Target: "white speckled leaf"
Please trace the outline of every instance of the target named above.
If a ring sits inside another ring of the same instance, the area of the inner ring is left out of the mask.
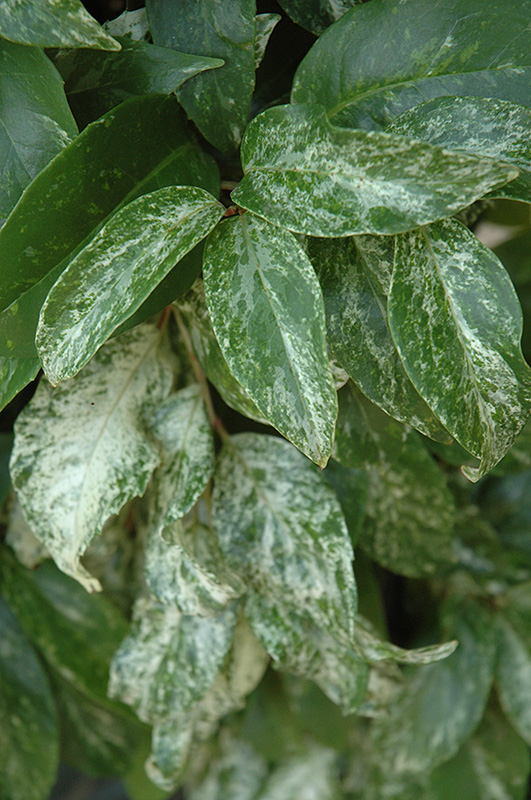
[[[528,745],[531,741],[531,598],[530,584],[526,583],[509,590],[506,595],[506,603],[498,615],[496,623],[498,646],[496,673],[496,682],[502,706],[508,718]]]
[[[299,65],[293,85],[292,101],[298,103],[322,103],[335,123],[351,127],[375,127],[384,125],[401,113],[423,101],[444,95],[496,97],[531,106],[530,76],[531,72],[531,33],[526,23],[531,13],[531,3],[527,0],[459,0],[409,0],[397,4],[396,0],[370,1],[354,8],[323,34]]]
[[[232,437],[221,452],[216,469],[212,499],[212,519],[221,550],[229,566],[245,580],[253,590],[266,598],[296,611],[304,611],[317,627],[348,643],[352,637],[356,599],[356,590],[352,567],[353,552],[344,518],[336,495],[320,471],[287,442],[277,437],[248,433]]]
[[[29,569],[33,569],[45,559],[50,557],[47,549],[35,536],[25,517],[19,502],[15,499],[9,509],[8,519],[5,537],[5,542],[13,549],[18,561]]]
[[[149,40],[150,36],[149,29],[149,23],[145,7],[129,11],[125,11],[117,17],[111,20],[106,21],[103,25],[104,30],[112,36],[127,36],[133,41]]]
[[[458,221],[447,220],[396,238],[395,264],[388,305],[390,328],[405,368],[414,386],[454,438],[471,453],[482,459],[479,468],[463,468],[468,478],[476,480],[490,470],[510,448],[528,416],[531,405],[531,371],[524,361],[521,350],[522,312],[511,280],[498,258]]]
[[[321,465],[325,465],[332,449],[334,424],[337,413],[336,395],[326,350],[324,305],[317,277],[305,253],[291,234],[250,214],[243,214],[225,221],[208,237],[204,258],[205,292],[214,330],[222,352],[232,373],[268,421],[310,458]]]
[[[92,47],[107,50],[120,50],[120,45],[100,27],[96,21],[85,9],[80,0],[3,0],[0,6],[0,36],[15,42],[52,48],[88,48]]]
[[[364,523],[360,533],[359,543],[373,559],[391,571],[411,577],[429,576],[456,563],[453,546],[454,502],[443,474],[424,446],[418,434],[393,420],[365,398],[351,382],[339,392],[339,409],[334,458],[347,467],[362,468],[367,472],[368,481]]]
[[[323,292],[327,322],[327,340],[332,351],[342,366],[367,397],[396,419],[413,426],[429,437],[447,443],[449,436],[419,395],[409,380],[392,339],[387,318],[387,298],[392,275],[394,255],[394,237],[359,236],[339,239],[323,239],[307,238],[307,252],[317,271]]]
[[[339,19],[355,5],[364,1],[362,0],[280,0],[279,4],[295,22],[315,34],[318,35],[322,34],[328,27]]]
[[[519,177],[504,186],[493,191],[492,196],[531,202],[531,109],[511,102],[491,98],[471,97],[441,97],[415,107],[396,118],[387,129],[391,132],[429,142],[446,149],[462,151],[511,163],[521,171]]]
[[[202,188],[188,186],[169,186],[137,198],[115,214],[67,266],[51,289],[41,310],[36,340],[45,373],[52,384],[73,376],[82,368],[118,326],[134,313],[177,262],[207,235],[224,213],[224,207]]]
[[[270,221],[296,232],[314,236],[337,237],[368,233],[389,234],[401,232],[449,216],[496,187],[504,184],[518,176],[517,168],[485,158],[447,151],[429,144],[378,131],[349,130],[331,126],[321,105],[297,105],[271,107],[254,119],[247,129],[242,145],[241,157],[245,175],[232,197],[236,203]]]
[[[8,358],[0,356],[0,411],[29,383],[35,378],[40,368],[40,361],[36,358]]]
[[[166,526],[184,516],[192,507],[205,488],[214,470],[214,444],[212,431],[205,408],[202,390],[199,384],[192,384],[172,395],[156,410],[150,423],[151,432],[161,445],[163,453],[163,462],[155,474],[150,489],[150,523],[158,533]]]
[[[106,519],[134,496],[143,494],[151,474],[160,461],[159,451],[145,431],[142,416],[148,406],[158,405],[171,390],[172,374],[160,348],[161,333],[150,324],[137,328],[108,343],[79,376],[52,389],[43,378],[34,396],[17,420],[11,466],[12,479],[21,504],[36,536],[45,544],[60,568],[89,588],[99,588],[97,584],[80,564],[79,560],[89,543],[101,530]]]
[[[276,25],[281,19],[280,14],[270,13],[259,14],[255,18],[255,35],[254,44],[255,68],[257,70],[264,56],[269,39]]]
[[[268,772],[268,767],[264,758],[254,750],[250,744],[243,739],[235,739],[226,735],[220,737],[220,744],[221,752],[218,758],[210,762],[207,773],[198,785],[187,787],[189,800],[255,800],[264,782]]]
[[[258,800],[341,800],[343,794],[340,790],[338,779],[337,752],[314,744],[308,748],[307,752],[291,759],[277,768],[269,778],[263,790],[258,796]]]
[[[366,619],[358,615],[356,618],[355,639],[356,648],[362,657],[369,662],[377,662],[383,660],[390,660],[400,664],[427,665],[442,660],[452,654],[459,644],[455,641],[408,650],[397,646],[387,641],[383,641],[376,635],[373,625]]]

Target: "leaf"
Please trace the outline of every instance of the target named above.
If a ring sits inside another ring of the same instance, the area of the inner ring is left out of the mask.
[[[84,366],[118,326],[134,313],[175,264],[207,235],[224,213],[224,207],[209,193],[198,187],[183,187],[169,186],[139,197],[117,212],[67,266],[50,291],[41,310],[36,342],[46,376],[53,385],[73,376]]]
[[[220,740],[221,752],[218,758],[210,761],[207,772],[203,779],[188,789],[189,800],[255,800],[267,776],[268,768],[265,759],[261,757],[245,739],[236,739],[225,736]]]
[[[7,358],[0,356],[0,411],[27,385],[35,378],[40,368],[40,363],[37,358],[29,359]]]
[[[178,92],[178,99],[188,114],[208,141],[223,152],[232,150],[238,146],[251,111],[251,98],[254,87],[254,49],[256,5],[254,0],[233,0],[229,6],[204,0],[182,0],[178,3],[168,0],[147,0],[146,5],[154,44],[184,52],[223,59],[225,63],[222,68],[190,79]]]
[[[80,0],[3,0],[0,9],[0,36],[15,42],[51,48],[65,47],[70,48],[98,48],[106,50],[120,50],[120,44],[107,34],[84,8]]]
[[[11,547],[15,554],[18,562],[29,569],[35,569],[41,562],[50,557],[46,547],[36,538],[27,522],[21,507],[15,498],[9,507],[7,524],[5,538],[5,543]]]
[[[255,23],[256,29],[254,43],[255,69],[258,69],[263,58],[270,37],[275,27],[281,19],[281,15],[273,13],[258,14],[255,18]]]
[[[327,338],[329,346],[343,367],[368,398],[397,420],[411,425],[426,435],[441,441],[447,441],[449,437],[410,382],[392,339],[387,316],[387,300],[394,262],[394,238],[365,236],[340,239],[307,239],[307,252],[317,271],[323,292],[327,322]]]
[[[395,776],[420,774],[442,763],[454,755],[462,744],[475,729],[483,715],[493,678],[495,647],[491,616],[478,605],[469,601],[462,609],[453,624],[452,635],[460,642],[457,650],[449,657],[435,664],[423,667],[411,674],[401,693],[391,706],[388,715],[377,720],[373,732],[381,774]]]
[[[494,191],[493,196],[531,202],[531,143],[529,139],[529,131],[531,124],[531,109],[508,101],[478,97],[442,97],[414,107],[394,120],[388,128],[390,132],[422,140],[449,150],[456,150],[507,162],[517,167],[520,171],[519,177]]]
[[[132,41],[146,41],[150,39],[149,24],[146,9],[142,7],[136,9],[123,11],[119,16],[107,21],[103,24],[104,30],[114,37],[127,37]]]
[[[27,185],[68,142],[77,135],[77,128],[67,103],[59,74],[41,50],[17,45],[2,39],[0,45],[0,162],[2,166],[0,174],[0,217],[7,217]]]
[[[231,196],[237,204],[270,221],[295,232],[320,237],[342,237],[357,234],[394,234],[449,216],[491,190],[517,177],[517,168],[490,159],[444,150],[425,143],[378,131],[348,130],[330,125],[323,106],[313,105],[275,106],[263,112],[250,123],[243,140],[241,154],[244,178]]]
[[[291,759],[277,768],[269,778],[263,790],[259,795],[259,800],[340,800],[342,794],[338,782],[338,771],[336,763],[337,755],[333,750],[313,745],[308,748],[308,752],[303,755]]]
[[[293,85],[292,101],[296,103],[319,103],[325,106],[329,117],[338,125],[369,128],[385,126],[390,120],[422,101],[445,95],[496,97],[531,106],[529,75],[531,66],[531,33],[521,22],[531,10],[530,0],[493,0],[486,9],[483,0],[451,0],[426,6],[424,0],[410,0],[397,6],[394,0],[380,0],[355,7],[330,28],[313,46],[298,68]]]
[[[334,458],[347,467],[362,468],[367,471],[368,483],[364,525],[360,534],[359,543],[374,560],[393,572],[412,577],[428,576],[455,564],[452,532],[454,521],[454,502],[442,473],[424,447],[418,435],[397,423],[369,402],[350,382],[339,393],[339,410]]]
[[[71,107],[77,120],[84,125],[94,120],[118,104],[135,95],[156,94],[170,94],[189,78],[205,70],[217,68],[223,65],[223,60],[177,52],[164,47],[158,47],[145,41],[135,41],[125,36],[118,36],[117,41],[122,47],[119,53],[99,50],[77,50],[60,52],[54,59],[55,65],[61,74],[65,83],[65,90]]]
[[[41,800],[50,792],[55,780],[59,759],[58,734],[55,708],[48,681],[35,652],[26,638],[6,603],[0,597],[0,712],[4,723],[0,729],[0,767],[2,778],[0,793],[1,800]]]
[[[0,355],[28,357],[37,353],[27,349],[32,344],[40,307],[53,283],[80,247],[87,243],[111,215],[135,198],[166,185],[198,185],[217,196],[219,185],[218,174],[214,161],[201,151],[186,127],[184,118],[173,98],[155,96],[131,99],[85,130],[36,177],[0,232],[0,256],[4,276],[0,290],[0,311],[10,306],[6,322],[11,346],[0,350]],[[52,284],[43,280],[56,268]],[[26,348],[20,353],[15,349],[20,339]],[[23,295],[33,288],[37,295]],[[42,293],[35,286],[42,280]]]
[[[43,380],[32,400],[18,418],[15,428],[15,443],[11,463],[11,474],[20,502],[36,536],[46,545],[60,569],[78,580],[88,589],[98,588],[98,584],[80,564],[80,559],[92,539],[100,532],[107,518],[134,496],[143,494],[151,474],[160,461],[158,450],[146,434],[142,418],[148,406],[158,405],[170,391],[172,375],[159,350],[161,333],[149,325],[136,329],[107,344],[79,376],[53,389]]]
[[[355,5],[364,1],[362,0],[281,0],[280,5],[293,20],[296,23],[318,36],[322,33]]]
[[[531,617],[531,595],[529,581],[509,590],[504,598],[505,602],[498,614],[496,624],[498,647],[496,671],[496,683],[503,710],[516,730],[527,743],[531,742],[531,697],[530,690],[531,664],[531,641],[529,625]]]
[[[205,294],[215,333],[230,370],[265,418],[310,458],[322,465],[326,464],[332,447],[334,421],[337,411],[335,391],[326,352],[324,310],[319,285],[311,264],[291,234],[246,213],[228,220],[211,233],[205,248],[204,263]]]
[[[390,328],[406,371],[417,390],[454,438],[482,462],[478,469],[466,467],[463,471],[469,479],[476,480],[490,470],[510,448],[528,416],[531,405],[531,373],[521,354],[522,313],[512,282],[497,257],[457,221],[447,220],[397,238],[395,264],[388,305]]]
[[[382,641],[375,635],[373,627],[366,619],[358,615],[356,619],[355,637],[357,650],[362,657],[369,662],[377,662],[383,660],[390,660],[400,664],[427,665],[445,659],[455,651],[459,643],[455,641],[408,650],[397,646],[389,642]]]

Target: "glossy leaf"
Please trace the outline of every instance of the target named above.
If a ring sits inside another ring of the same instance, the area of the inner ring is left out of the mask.
[[[180,0],[179,4],[170,0],[147,0],[147,10],[154,43],[183,52],[222,59],[225,63],[222,68],[190,79],[178,92],[178,99],[206,139],[222,151],[232,150],[237,147],[247,123],[251,108],[251,98],[254,87],[254,49],[256,5],[254,0],[234,0],[229,4],[212,3],[208,0]]]
[[[20,46],[2,39],[0,45],[0,217],[7,217],[27,185],[77,134],[76,124],[68,106],[58,72],[40,49]]]
[[[137,328],[107,344],[79,376],[53,390],[43,379],[34,397],[17,420],[11,467],[13,482],[23,509],[37,537],[46,545],[60,568],[89,588],[98,588],[98,584],[80,564],[80,558],[90,542],[101,530],[107,518],[134,496],[143,494],[150,476],[160,459],[159,451],[146,433],[142,417],[148,407],[159,404],[171,390],[172,374],[160,351],[160,332],[150,326]]]
[[[387,316],[387,300],[394,262],[394,237],[359,237],[338,239],[308,239],[307,252],[317,271],[323,292],[327,321],[327,342],[343,367],[368,398],[397,420],[411,425],[426,435],[441,441],[448,441],[448,435],[433,415],[409,380],[392,339]]]
[[[255,69],[257,69],[263,59],[269,39],[275,27],[281,19],[280,14],[268,13],[256,15],[255,21],[256,29],[254,43]]]
[[[36,340],[45,374],[53,385],[77,374],[119,325],[134,313],[175,264],[207,235],[224,213],[224,207],[209,193],[198,187],[180,187],[170,186],[137,198],[114,215],[68,265],[50,291],[41,310]]]
[[[4,723],[0,729],[0,768],[2,776],[0,795],[1,800],[39,800],[48,795],[54,783],[59,759],[58,734],[55,708],[48,681],[35,652],[6,604],[0,597],[0,710]]]
[[[207,241],[204,259],[205,292],[215,334],[230,370],[266,419],[310,458],[321,465],[326,464],[332,447],[333,430],[337,409],[335,392],[326,352],[324,310],[318,281],[310,263],[291,234],[246,213],[228,220],[214,231]]]
[[[429,144],[378,131],[349,130],[331,126],[321,105],[293,105],[270,108],[254,119],[247,129],[242,145],[241,157],[245,176],[231,197],[237,204],[277,224],[296,232],[313,236],[342,237],[357,234],[389,234],[401,232],[453,214],[494,188],[503,185],[518,175],[516,168],[490,159],[442,150]]]
[[[531,124],[531,109],[514,103],[490,98],[472,97],[442,97],[416,106],[395,119],[387,129],[391,132],[425,141],[450,150],[456,150],[511,163],[520,170],[519,178],[493,191],[493,196],[531,202],[531,143],[529,139],[529,131]]]
[[[409,650],[397,646],[389,642],[380,640],[375,634],[372,625],[365,619],[358,615],[356,619],[355,640],[357,649],[361,656],[370,662],[377,662],[383,660],[390,660],[398,663],[416,665],[427,665],[445,659],[453,653],[458,645],[456,641]]]
[[[501,703],[506,714],[518,732],[529,745],[531,741],[531,695],[530,691],[531,661],[531,637],[529,631],[529,622],[531,618],[531,595],[529,582],[512,589],[507,593],[505,606],[498,615],[497,624],[498,649],[496,679]]]
[[[86,10],[80,0],[4,0],[0,6],[0,36],[15,42],[49,48],[89,48],[93,47],[108,50],[120,50],[120,45],[106,33]]]
[[[404,365],[413,384],[454,438],[481,461],[479,469],[465,468],[464,473],[472,480],[476,480],[494,466],[508,451],[526,420],[531,406],[531,372],[523,359],[520,343],[522,328],[521,309],[509,277],[495,255],[458,222],[447,220],[398,238],[388,309],[391,331]]]
[[[364,0],[281,0],[280,4],[289,16],[298,24],[317,35],[322,34],[328,27],[339,19],[355,5]]]
[[[40,363],[37,358],[29,359],[7,358],[0,356],[0,411],[29,383],[35,378],[40,368]]]
[[[392,119],[422,101],[445,95],[496,97],[531,106],[529,74],[531,70],[531,33],[521,22],[531,10],[530,0],[495,0],[487,6],[480,0],[447,0],[431,3],[428,8],[423,0],[409,0],[399,6],[392,0],[380,0],[355,7],[328,30],[311,49],[297,69],[291,99],[297,103],[320,103],[326,107],[329,117],[338,125],[369,128],[384,126]]]

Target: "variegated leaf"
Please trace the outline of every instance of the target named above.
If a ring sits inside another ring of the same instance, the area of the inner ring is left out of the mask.
[[[161,332],[149,324],[135,329],[107,344],[79,376],[53,389],[43,379],[34,397],[18,418],[15,428],[15,442],[11,462],[11,474],[20,502],[36,536],[45,544],[60,568],[90,589],[98,588],[98,584],[80,564],[80,559],[91,540],[100,532],[107,518],[134,496],[143,494],[153,471],[160,461],[159,452],[144,428],[143,413],[160,403],[171,391],[172,373],[161,349]]]
[[[446,151],[431,145],[384,132],[343,129],[331,126],[321,105],[292,105],[270,108],[254,119],[247,129],[242,145],[242,164],[246,175],[231,196],[236,203],[270,221],[296,232],[314,236],[341,237],[357,234],[389,234],[401,232],[449,216],[496,187],[503,185],[518,175],[517,168],[487,158]]]
[[[254,54],[255,56],[255,69],[258,69],[263,58],[270,37],[276,25],[281,19],[280,14],[270,13],[265,13],[255,16],[255,22]]]
[[[187,788],[187,794],[190,800],[255,800],[265,781],[268,771],[267,763],[263,757],[254,750],[250,743],[245,740],[221,735],[220,740],[221,753],[219,757],[208,764],[208,771],[200,782]]]
[[[116,213],[66,267],[50,291],[41,310],[36,342],[45,373],[52,384],[73,376],[82,368],[118,326],[134,313],[177,262],[206,236],[224,213],[224,207],[209,193],[198,187],[180,187],[170,186],[138,198]]]
[[[337,752],[314,745],[309,747],[305,754],[294,757],[278,767],[269,778],[259,796],[259,800],[340,800],[344,796],[339,785],[339,771],[337,763]]]
[[[337,412],[336,395],[326,352],[324,308],[319,284],[308,258],[292,235],[250,214],[241,214],[222,223],[208,238],[204,258],[204,274],[206,298],[218,342],[231,371],[266,419],[310,458],[321,465],[326,464],[332,447],[334,424]]]
[[[389,642],[383,641],[376,635],[373,626],[364,618],[358,615],[356,619],[355,638],[355,646],[360,655],[369,662],[377,662],[383,660],[389,660],[399,663],[417,665],[427,665],[446,658],[453,653],[458,645],[457,641],[448,642],[437,645],[423,647],[410,650],[399,647]]]
[[[339,239],[307,239],[307,252],[317,271],[323,292],[327,321],[327,339],[331,349],[343,367],[368,398],[397,420],[411,425],[430,437],[440,441],[449,441],[449,436],[427,406],[411,383],[398,354],[390,333],[387,314],[387,300],[394,262],[394,237],[359,236]]]
[[[530,584],[527,582],[511,589],[506,595],[504,606],[499,612],[496,623],[498,646],[496,673],[496,681],[501,703],[505,713],[520,735],[529,744],[531,740],[531,639],[530,629],[531,611],[531,597]]]
[[[405,368],[414,386],[454,438],[481,461],[478,469],[466,467],[462,470],[472,480],[476,480],[494,467],[510,448],[528,416],[531,405],[531,371],[523,359],[520,342],[522,331],[522,312],[510,278],[496,256],[458,221],[446,220],[397,238],[395,265],[388,304],[390,328]]]
[[[40,361],[36,358],[7,358],[0,356],[0,411],[29,383],[36,377],[40,367]]]
[[[18,561],[29,569],[34,569],[45,559],[50,557],[46,547],[40,542],[34,534],[25,517],[19,502],[15,499],[9,509],[8,520],[5,537],[5,541],[11,548],[14,552]]]
[[[280,5],[295,22],[318,36],[323,33],[326,29],[340,18],[355,5],[364,1],[362,0],[280,0]]]

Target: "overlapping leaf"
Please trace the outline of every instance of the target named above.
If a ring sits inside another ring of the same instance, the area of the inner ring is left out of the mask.
[[[269,39],[275,27],[281,19],[280,15],[273,13],[266,13],[255,16],[255,22],[256,28],[254,42],[255,68],[257,70],[263,58]]]
[[[310,458],[322,465],[326,464],[331,450],[336,409],[336,397],[326,351],[324,309],[318,281],[309,261],[292,235],[252,215],[245,214],[229,220],[215,230],[207,241],[204,259],[205,292],[215,333],[230,370],[266,419]]]
[[[340,800],[342,794],[340,790],[336,760],[337,756],[333,750],[314,745],[303,755],[293,758],[277,768],[270,776],[259,796],[260,800],[305,800]]]
[[[270,221],[294,231],[314,236],[340,237],[358,234],[393,234],[451,215],[495,187],[505,184],[518,175],[516,168],[486,158],[442,150],[429,144],[378,131],[349,130],[331,126],[321,105],[291,105],[271,108],[259,115],[248,127],[242,146],[242,160],[245,176],[232,195],[235,202]]]
[[[446,658],[453,653],[458,645],[456,641],[409,650],[397,646],[389,642],[383,641],[376,636],[372,625],[365,619],[357,615],[356,622],[355,638],[357,651],[369,662],[376,662],[384,660],[390,660],[401,664],[427,665]]]
[[[21,359],[15,358],[7,358],[0,356],[0,411],[29,383],[35,378],[40,368],[40,361],[36,358]]]
[[[355,5],[364,0],[281,0],[280,4],[291,18],[298,24],[317,35],[322,34],[328,27],[339,19]]]

